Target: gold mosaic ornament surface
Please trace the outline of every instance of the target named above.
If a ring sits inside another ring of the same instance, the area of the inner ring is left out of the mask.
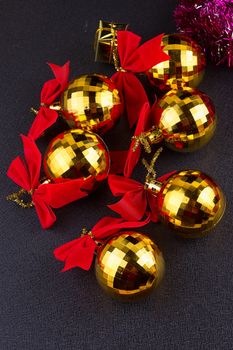
[[[170,177],[162,184],[161,188],[157,194],[158,202],[158,211],[160,220],[171,228],[176,230],[176,234],[180,235],[186,238],[200,237],[205,235],[212,229],[213,229],[223,216],[225,208],[225,198],[221,189],[209,176],[197,170],[185,170],[176,173]]]
[[[44,168],[46,175],[49,179],[71,179],[84,178],[86,179],[92,175],[97,181],[104,179],[108,173],[110,164],[109,153],[102,139],[94,133],[85,131],[81,129],[74,129],[62,133],[52,140],[49,145],[44,157]]]
[[[214,105],[208,96],[196,89],[189,88],[185,88],[180,90],[172,90],[167,93],[159,100],[154,109],[155,117],[157,121],[157,125],[162,134],[163,140],[168,147],[174,150],[182,152],[189,152],[194,151],[202,147],[209,142],[213,135],[216,127],[216,117]]]
[[[113,126],[114,122],[120,115],[120,100],[119,93],[111,79],[105,76],[97,74],[91,74],[87,75],[82,75],[70,82],[67,88],[63,93],[61,97],[61,111],[63,117],[71,128],[76,127],[94,131],[103,132]]]
[[[127,231],[119,234],[108,241],[98,253],[96,260],[96,276],[99,283],[106,292],[112,296],[125,300],[130,300],[145,295],[158,285],[164,274],[164,262],[162,254],[158,248],[149,237],[137,232],[131,231]]]
[[[192,40],[180,34],[170,34],[163,36],[162,42],[163,51],[170,56],[170,60],[160,63],[151,68],[147,73],[150,81],[163,91],[169,90],[170,88],[175,89],[185,86],[194,87],[198,86],[203,76],[205,64],[205,57],[202,52],[201,47]]]
[[[114,61],[113,57],[114,51],[117,47],[117,31],[120,30],[126,30],[128,26],[128,24],[109,22],[101,20],[99,22],[99,26],[96,32],[94,45],[95,55],[95,61],[105,62],[108,63],[113,63]]]

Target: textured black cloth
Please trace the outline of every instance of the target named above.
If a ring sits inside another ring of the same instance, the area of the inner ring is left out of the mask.
[[[113,300],[104,294],[96,281],[93,269],[88,272],[77,269],[64,273],[59,273],[63,265],[55,260],[52,253],[54,248],[76,237],[84,225],[91,227],[102,217],[112,213],[105,205],[114,201],[106,185],[87,198],[56,211],[58,219],[54,227],[46,232],[42,230],[34,210],[24,210],[5,200],[5,196],[18,188],[4,174],[12,159],[22,151],[19,133],[26,134],[34,117],[29,112],[29,107],[38,107],[40,90],[44,81],[51,78],[51,73],[45,62],[64,63],[67,59],[71,60],[71,75],[96,72],[113,74],[112,67],[99,63],[94,63],[93,44],[94,33],[99,19],[112,20],[131,24],[130,28],[146,40],[162,32],[174,32],[175,28],[172,13],[177,1],[152,0],[142,1],[129,0],[107,1],[78,0],[36,1],[1,0],[0,4],[1,42],[0,50],[1,118],[1,248],[0,256],[1,274],[1,323],[0,350],[115,349],[180,349],[232,349],[233,335],[233,298],[232,255],[233,249],[232,226],[232,71],[226,68],[209,65],[200,88],[214,100],[219,118],[217,130],[213,140],[204,148],[192,154],[179,154],[165,149],[157,164],[159,176],[174,169],[193,168],[203,170],[220,183],[227,196],[227,209],[224,217],[213,233],[208,238],[190,241],[175,238],[165,227],[159,224],[151,224],[141,230],[149,235],[156,241],[163,252],[166,260],[166,275],[161,287],[147,299],[131,304]],[[112,149],[128,145],[129,131],[119,122],[117,127],[104,138]],[[56,132],[56,128],[39,143],[42,149]],[[135,173],[135,179],[143,179],[143,169],[140,165]]]

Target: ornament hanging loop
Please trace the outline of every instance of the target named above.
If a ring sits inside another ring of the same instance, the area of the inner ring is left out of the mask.
[[[146,153],[151,153],[151,146],[147,139],[146,135],[145,134],[147,133],[141,133],[141,134],[137,136],[133,136],[132,139],[132,140],[136,140],[135,141],[132,151],[135,152],[136,152],[136,151],[140,144],[141,145],[142,145]]]
[[[89,232],[87,228],[88,227],[83,227],[81,233],[81,237],[83,237],[87,235],[89,235],[93,240],[96,244],[98,248],[99,247],[103,245],[102,244],[101,242],[96,240],[94,235],[91,230]]]
[[[25,209],[34,207],[34,204],[32,200],[27,201],[22,198],[25,194],[27,194],[31,196],[33,192],[33,190],[28,191],[22,188],[17,192],[15,192],[11,194],[6,197],[7,200],[12,201],[16,203],[21,207]]]
[[[154,168],[156,162],[159,156],[163,149],[161,146],[155,153],[150,163],[147,162],[145,158],[142,159],[142,163],[145,167],[147,171],[147,174],[145,180],[146,183],[155,183],[157,175],[157,173],[155,169]]]

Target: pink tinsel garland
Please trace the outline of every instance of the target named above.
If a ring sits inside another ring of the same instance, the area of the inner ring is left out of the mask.
[[[197,0],[193,1],[189,0],[180,0],[179,3],[174,12],[175,19],[178,30],[182,33],[194,39],[205,49],[206,53],[210,56],[212,61],[217,64],[228,64],[229,68],[233,66],[233,0]]]

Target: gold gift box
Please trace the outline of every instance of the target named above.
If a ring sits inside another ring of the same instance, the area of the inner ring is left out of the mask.
[[[128,24],[120,23],[109,22],[101,20],[100,19],[98,29],[96,30],[94,47],[95,53],[95,61],[103,62],[108,63],[113,63],[113,54],[114,50],[117,46],[117,31],[120,30],[127,30]]]

